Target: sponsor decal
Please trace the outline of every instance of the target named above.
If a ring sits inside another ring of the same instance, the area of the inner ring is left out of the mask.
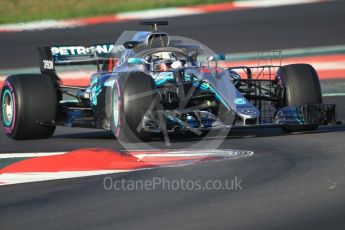
[[[54,65],[53,61],[49,60],[43,60],[43,68],[49,70],[53,70],[54,69]]]
[[[234,103],[237,105],[243,105],[247,103],[246,99],[244,98],[235,98]]]
[[[254,115],[258,114],[258,111],[256,109],[252,108],[244,108],[246,109],[242,109],[241,112],[242,114],[249,115]]]
[[[84,55],[90,55],[90,53],[94,52],[98,54],[108,54],[112,52],[121,52],[125,49],[122,45],[116,46],[112,44],[105,44],[103,45],[98,45],[89,47],[79,46],[69,46],[51,47],[51,51],[54,56],[63,56]]]

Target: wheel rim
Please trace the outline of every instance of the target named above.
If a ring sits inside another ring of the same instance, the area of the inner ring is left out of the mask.
[[[2,106],[2,113],[3,119],[5,126],[9,126],[12,124],[14,111],[14,106],[13,101],[12,94],[9,89],[6,89],[3,95]]]
[[[116,87],[114,91],[113,102],[113,115],[114,127],[116,128],[118,127],[119,119],[119,112],[118,97],[118,93]]]

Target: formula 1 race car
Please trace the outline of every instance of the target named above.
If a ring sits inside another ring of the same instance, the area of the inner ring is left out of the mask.
[[[151,31],[125,31],[114,44],[100,44],[89,47],[79,46],[39,47],[41,74],[23,74],[10,76],[5,80],[1,94],[1,111],[3,130],[12,139],[29,139],[48,138],[53,134],[56,126],[83,127],[112,130],[116,138],[123,141],[150,140],[153,133],[167,134],[173,132],[194,132],[200,135],[211,130],[226,129],[237,127],[280,126],[287,132],[316,130],[318,126],[335,122],[335,105],[322,103],[321,90],[317,73],[313,67],[307,64],[295,64],[284,66],[276,65],[240,66],[234,67],[226,66],[224,55],[216,54],[204,45],[191,39],[169,35],[158,30],[158,25],[168,25],[166,21],[152,21],[141,23],[152,27]],[[78,66],[86,67],[91,65],[98,68],[90,77],[90,86],[84,87],[62,85],[57,70],[66,67],[76,68]]]

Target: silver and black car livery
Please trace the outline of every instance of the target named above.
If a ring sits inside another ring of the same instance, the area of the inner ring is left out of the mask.
[[[287,132],[315,130],[318,126],[335,122],[335,105],[323,104],[319,80],[315,69],[308,64],[278,65],[261,65],[253,67],[241,66],[228,66],[224,60],[224,55],[216,54],[202,43],[184,37],[172,36],[158,30],[157,26],[168,24],[163,21],[151,21],[142,23],[153,27],[150,31],[125,31],[114,44],[100,44],[88,47],[82,46],[56,46],[39,48],[41,73],[14,75],[7,77],[1,92],[1,113],[4,132],[13,139],[33,139],[50,137],[58,125],[70,127],[85,127],[112,130],[118,140],[130,141],[151,139],[153,134],[166,134],[172,132],[193,132],[199,135],[216,130],[228,130],[232,127],[280,126]],[[90,66],[96,66],[97,70],[90,77],[90,86],[84,87],[63,85],[57,70],[63,67],[74,68]]]

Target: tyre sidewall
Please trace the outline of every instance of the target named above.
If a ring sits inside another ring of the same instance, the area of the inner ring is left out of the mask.
[[[17,93],[15,89],[9,81],[5,81],[2,88],[0,101],[1,103],[1,118],[3,131],[9,136],[12,137],[15,135],[18,125],[19,122],[17,120],[17,114],[21,111],[18,111],[18,97]],[[5,122],[6,118],[4,116],[4,109],[3,107],[4,97],[6,93],[10,93],[12,100],[13,111],[12,112],[12,118],[10,123]]]
[[[137,79],[138,75],[143,78],[147,77],[148,80],[151,76],[145,74],[140,72],[133,72],[135,73],[124,74],[115,79],[113,87],[112,104],[111,128],[115,136],[119,141],[130,142],[135,142],[146,141],[151,139],[150,133],[142,130],[138,131],[136,130],[137,124],[141,121],[143,113],[144,108],[146,107],[145,102],[144,105],[132,106],[136,103],[129,99],[131,93],[138,94],[145,92],[146,90],[141,91],[137,89],[130,89],[133,85],[133,84]],[[152,86],[151,84],[150,86],[143,84],[143,89],[147,88],[149,91]],[[150,103],[154,100],[152,95],[152,99],[149,99]]]
[[[308,104],[317,104],[322,103],[322,97],[320,84],[318,76],[316,71],[311,65],[307,64],[292,64],[279,68],[277,75],[277,91],[281,96],[281,100],[278,107],[291,107],[289,106],[297,107],[302,106]],[[283,127],[283,130],[287,132],[295,132],[312,131],[318,128],[318,125],[305,124],[303,125],[287,125]]]
[[[4,84],[3,93],[7,88],[13,93],[15,102],[14,105],[14,111],[13,123],[10,127],[5,124],[2,118],[2,123],[6,134],[11,138],[20,140],[29,139],[38,139],[50,137],[54,132],[56,126],[44,126],[38,123],[41,122],[50,122],[55,120],[58,108],[58,103],[57,90],[51,79],[47,76],[36,74],[30,75],[14,75],[7,78]],[[1,104],[3,99],[1,97]]]

